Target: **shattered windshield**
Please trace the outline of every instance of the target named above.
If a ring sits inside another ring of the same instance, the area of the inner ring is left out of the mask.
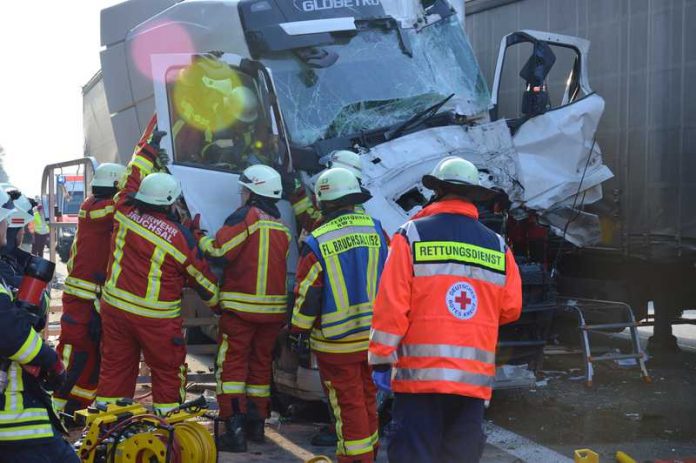
[[[289,51],[266,55],[261,61],[272,70],[277,93],[291,140],[296,144],[308,145],[322,139],[348,135],[400,123],[450,94],[456,94],[448,106],[456,106],[469,116],[487,110],[490,102],[489,92],[468,42],[458,22],[454,19],[420,30],[409,29],[405,31],[413,51],[413,57],[409,57],[401,48],[397,31],[372,28],[360,32],[354,37],[341,39],[335,44],[321,47],[326,51],[338,54],[338,62],[326,68],[311,68]]]

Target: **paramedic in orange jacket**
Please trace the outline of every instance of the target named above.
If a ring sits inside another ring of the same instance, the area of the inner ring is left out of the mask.
[[[221,437],[218,447],[222,451],[243,452],[247,449],[246,437],[255,442],[264,442],[264,423],[269,414],[272,353],[278,333],[287,319],[287,284],[286,280],[287,260],[291,235],[287,227],[282,223],[280,212],[276,204],[283,194],[280,174],[272,168],[264,165],[255,165],[245,169],[239,180],[243,205],[229,217],[214,238],[202,237],[199,245],[207,255],[223,260],[224,275],[220,285],[220,307],[221,311],[219,347],[216,365],[217,389],[220,418],[226,421],[226,432]]]
[[[310,332],[310,346],[317,358],[321,378],[336,420],[337,443],[336,452],[339,463],[370,463],[374,461],[378,443],[376,401],[376,391],[367,361],[367,350],[374,298],[387,253],[387,241],[379,221],[356,209],[356,205],[364,203],[370,198],[369,192],[361,188],[355,175],[343,168],[331,168],[322,173],[316,183],[315,190],[323,215],[322,225],[312,231],[304,244],[297,270],[292,325],[293,332]]]
[[[125,167],[118,164],[105,163],[100,165],[95,171],[91,186],[93,194],[82,203],[79,213],[77,230],[73,241],[67,266],[68,272],[62,299],[61,331],[57,351],[62,357],[68,373],[67,380],[61,389],[53,393],[54,407],[71,415],[76,411],[87,408],[95,398],[99,374],[100,356],[100,333],[99,300],[101,288],[105,281],[110,251],[110,240],[113,227],[114,203],[113,198],[117,191],[118,184],[125,171]]]
[[[423,176],[423,184],[435,192],[434,200],[398,231],[393,240],[375,304],[369,351],[369,362],[376,370],[375,379],[378,384],[390,383],[395,395],[393,413],[394,433],[388,448],[389,460],[401,462],[478,462],[486,440],[482,430],[484,402],[490,398],[495,372],[495,354],[499,326],[517,320],[521,314],[522,298],[519,272],[513,256],[503,238],[478,222],[478,212],[473,202],[491,198],[494,192],[479,186],[478,171],[472,163],[456,157],[441,160],[430,175]],[[391,365],[394,369],[392,377],[388,370]]]
[[[182,194],[180,184],[172,175],[156,171],[165,169],[168,157],[146,133],[139,144],[127,169],[127,175],[116,201],[111,255],[106,282],[102,290],[101,314],[102,320],[102,361],[96,403],[108,403],[133,396],[137,377],[141,350],[152,374],[153,405],[157,413],[164,414],[175,408],[184,399],[187,368],[185,362],[186,351],[180,312],[183,287],[187,284],[196,290],[204,301],[211,307],[218,304],[217,281],[199,250],[193,234],[174,217],[172,206]]]

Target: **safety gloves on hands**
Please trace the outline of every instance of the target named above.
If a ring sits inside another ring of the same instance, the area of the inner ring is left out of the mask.
[[[43,373],[43,381],[45,390],[54,391],[59,390],[65,383],[67,379],[67,373],[64,365],[59,356],[55,363],[48,370]]]

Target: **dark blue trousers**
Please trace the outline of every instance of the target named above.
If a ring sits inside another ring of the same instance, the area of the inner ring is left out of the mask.
[[[478,463],[482,455],[486,439],[482,429],[484,410],[484,400],[449,394],[416,394],[396,393],[393,404],[391,434],[387,450],[389,463]]]
[[[4,445],[0,445],[0,463],[81,463],[72,446],[61,437],[56,436],[49,442],[39,444],[23,443]]]

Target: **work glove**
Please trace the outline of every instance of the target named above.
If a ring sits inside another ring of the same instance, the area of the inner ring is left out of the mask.
[[[99,344],[101,337],[101,318],[97,310],[93,311],[90,319],[88,323],[88,334],[90,338],[94,343]]]
[[[59,390],[65,383],[67,379],[67,373],[64,365],[60,357],[57,357],[56,362],[52,365],[50,369],[46,370],[43,375],[43,380],[45,390],[54,391]]]
[[[389,369],[382,371],[373,370],[372,374],[372,378],[374,383],[379,390],[389,394],[392,391],[391,386],[391,367]]]
[[[21,192],[17,190],[12,190],[6,193],[8,194],[8,195],[13,201],[19,199],[20,195],[21,197]]]
[[[168,153],[163,149],[158,148],[156,151],[156,158],[155,163],[156,161],[157,167],[161,170],[165,170],[169,164],[170,162]]]

